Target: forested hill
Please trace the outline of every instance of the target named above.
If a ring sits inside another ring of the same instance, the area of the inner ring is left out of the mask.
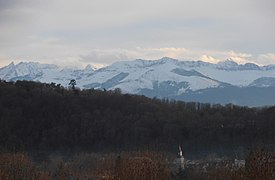
[[[225,106],[152,99],[142,96],[121,94],[119,89],[111,91],[67,89],[59,85],[24,81],[10,82],[0,81],[0,146],[2,151],[14,151],[40,149],[45,150],[110,150],[150,148],[171,150],[181,144],[186,152],[198,152],[203,153],[204,151],[248,148],[259,145],[271,145],[275,138],[275,107],[261,108],[250,108],[231,105]]]

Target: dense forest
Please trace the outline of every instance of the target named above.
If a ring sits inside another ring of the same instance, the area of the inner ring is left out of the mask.
[[[10,82],[0,81],[0,150],[10,152],[44,150],[51,151],[59,150],[66,151],[112,151],[146,149],[176,151],[179,144],[183,146],[185,155],[206,154],[213,152],[220,154],[240,154],[252,148],[262,146],[273,148],[275,137],[275,107],[250,108],[237,106],[230,104],[224,106],[191,102],[186,102],[163,99],[151,99],[143,96],[124,94],[118,89],[112,91],[89,89],[80,90],[75,87],[76,83],[71,81],[71,87],[66,88],[54,83],[49,84],[25,81]]]

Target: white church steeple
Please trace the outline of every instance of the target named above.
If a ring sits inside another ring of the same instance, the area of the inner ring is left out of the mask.
[[[183,155],[182,150],[180,144],[179,146],[179,153],[178,154],[180,158],[184,156]]]
[[[180,163],[180,168],[183,169],[184,169],[184,159],[182,149],[180,145],[179,146],[179,150],[178,154]]]

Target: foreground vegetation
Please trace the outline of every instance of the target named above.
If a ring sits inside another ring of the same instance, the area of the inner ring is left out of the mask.
[[[53,179],[57,180],[74,179],[88,179],[95,180],[93,179],[120,180],[138,179],[143,180],[162,180],[203,179],[275,179],[275,154],[263,151],[259,151],[249,154],[246,160],[246,165],[243,167],[237,167],[231,164],[225,164],[218,166],[212,166],[206,169],[197,167],[188,167],[183,170],[179,169],[175,171],[170,167],[167,159],[162,153],[148,152],[124,152],[119,155],[111,154],[78,154],[66,160],[59,156],[52,155],[47,161],[37,162],[32,161],[26,154],[22,153],[11,154],[11,153],[0,154],[0,179],[39,179],[44,180]]]

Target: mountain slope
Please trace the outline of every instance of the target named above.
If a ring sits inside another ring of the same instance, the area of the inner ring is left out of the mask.
[[[266,97],[264,101],[259,101],[259,104],[240,100],[243,98],[257,98],[264,94],[254,94],[261,93],[261,89],[266,88],[270,91],[274,87],[275,69],[275,65],[264,66],[260,66],[250,63],[240,65],[230,60],[215,64],[199,61],[180,61],[169,58],[163,58],[159,60],[140,60],[117,62],[109,66],[96,70],[89,65],[84,69],[62,68],[55,65],[43,64],[29,62],[16,64],[12,63],[9,65],[0,69],[0,78],[9,81],[23,80],[28,80],[44,82],[54,82],[67,87],[70,80],[75,79],[79,88],[91,88],[112,90],[113,89],[120,88],[125,93],[142,94],[150,97],[169,98],[180,99],[190,101],[199,101],[215,103],[234,103],[244,105],[264,105],[275,104],[275,97]],[[223,92],[225,96],[219,96],[219,98],[215,98],[215,94],[219,94],[219,92]],[[250,96],[241,96],[247,92]],[[264,89],[263,93],[270,95]]]

